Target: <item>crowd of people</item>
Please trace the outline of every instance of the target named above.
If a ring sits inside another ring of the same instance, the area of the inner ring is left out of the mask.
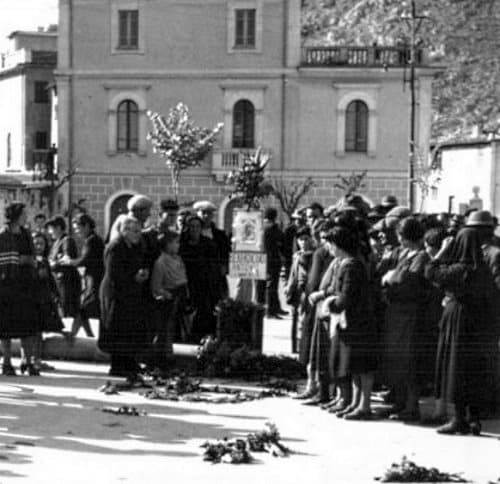
[[[497,222],[488,211],[472,211],[466,216],[412,214],[393,197],[386,197],[380,205],[371,210],[359,196],[353,196],[325,212],[317,202],[294,214],[282,237],[287,278],[286,297],[293,310],[292,341],[308,371],[307,387],[297,398],[310,405],[318,405],[329,412],[348,420],[372,419],[371,398],[374,387],[390,390],[385,397],[392,409],[386,414],[391,420],[420,421],[419,398],[434,391],[437,401],[431,421],[442,424],[437,432],[447,434],[481,432],[480,417],[498,412],[498,367],[500,316],[497,306],[500,301],[500,243],[494,233]],[[448,404],[454,404],[454,417],[447,418]]]
[[[437,399],[433,420],[442,423],[439,433],[480,433],[480,418],[498,410],[498,363],[500,327],[500,240],[495,236],[496,220],[488,211],[472,211],[466,216],[443,214],[413,214],[393,197],[385,197],[380,205],[371,208],[360,196],[351,196],[326,210],[317,202],[295,212],[284,231],[280,227],[276,208],[264,210],[264,248],[267,255],[267,279],[256,284],[256,300],[266,305],[268,317],[280,319],[285,313],[279,298],[280,275],[284,275],[286,300],[292,311],[292,349],[307,369],[307,388],[296,397],[350,421],[372,418],[371,399],[374,388],[387,388],[386,399],[392,406],[388,418],[405,421],[420,420],[419,398],[433,391]],[[0,233],[0,333],[3,357],[2,375],[16,375],[11,359],[11,339],[20,338],[22,354],[20,372],[35,376],[48,367],[41,360],[42,332],[64,332],[63,318],[73,318],[72,328],[64,334],[70,341],[81,329],[93,337],[89,318],[99,319],[98,347],[111,355],[110,375],[127,376],[139,373],[142,364],[166,370],[171,363],[173,341],[197,342],[216,331],[216,303],[230,294],[227,281],[231,244],[229,236],[214,225],[215,206],[209,201],[196,202],[191,208],[181,209],[175,200],[162,200],[156,223],[151,223],[152,200],[139,194],[128,201],[128,212],[117,217],[105,241],[95,232],[96,222],[84,211],[73,217],[71,236],[62,215],[47,220],[36,216],[33,232],[27,229],[26,206],[13,201],[5,208],[5,226]],[[242,280],[235,298],[246,298],[243,284]],[[453,419],[447,417],[448,403],[455,407]]]
[[[34,376],[49,368],[41,359],[42,332],[63,332],[70,342],[82,328],[88,336],[94,336],[89,319],[99,319],[98,346],[111,356],[110,376],[128,376],[136,374],[143,363],[153,368],[166,369],[173,354],[173,340],[197,343],[205,336],[216,332],[215,305],[228,294],[227,278],[229,261],[230,241],[225,232],[216,228],[213,219],[216,207],[209,201],[196,202],[191,209],[181,209],[175,200],[162,200],[158,222],[151,224],[152,201],[147,196],[137,195],[129,200],[126,214],[119,215],[111,228],[105,243],[95,231],[95,221],[87,213],[77,213],[72,220],[72,235],[68,234],[65,217],[56,216],[46,221],[42,215],[35,217],[33,231],[28,230],[26,208],[22,203],[12,202],[5,209],[5,226],[0,233],[0,335],[3,356],[2,375],[16,375],[11,359],[11,339],[21,339],[21,372]],[[72,320],[71,331],[64,331],[63,317]]]

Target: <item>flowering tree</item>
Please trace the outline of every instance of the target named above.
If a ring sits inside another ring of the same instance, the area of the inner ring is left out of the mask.
[[[223,126],[220,122],[212,129],[195,126],[190,117],[188,107],[182,102],[170,110],[167,117],[148,111],[147,114],[153,124],[153,130],[147,135],[153,146],[154,152],[160,154],[166,161],[166,165],[171,170],[172,188],[175,199],[178,200],[179,180],[181,172],[190,167],[199,166],[213,146],[217,135]]]
[[[246,155],[241,168],[231,172],[227,176],[226,183],[234,185],[231,196],[240,197],[248,210],[260,207],[260,199],[272,193],[272,187],[266,179],[264,171],[270,160],[270,155],[263,152],[260,146],[253,155],[251,154]]]

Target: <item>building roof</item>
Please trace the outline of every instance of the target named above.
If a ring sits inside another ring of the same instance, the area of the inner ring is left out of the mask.
[[[12,39],[12,38],[20,35],[38,37],[42,36],[53,37],[57,37],[58,35],[58,30],[50,31],[45,30],[41,31],[29,31],[18,30],[11,32],[7,37],[8,39]]]
[[[470,148],[482,146],[487,146],[495,142],[500,142],[500,138],[487,139],[481,138],[475,138],[477,139],[463,140],[459,140],[440,143],[434,146],[438,150],[450,149],[459,148]]]

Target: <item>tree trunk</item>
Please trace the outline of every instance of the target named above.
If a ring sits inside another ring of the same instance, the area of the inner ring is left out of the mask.
[[[176,202],[178,202],[179,182],[180,175],[180,171],[177,166],[172,166],[171,171],[172,189],[174,198]]]

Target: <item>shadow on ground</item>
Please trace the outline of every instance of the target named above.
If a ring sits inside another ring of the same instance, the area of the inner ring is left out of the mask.
[[[108,378],[102,370],[85,371],[68,368],[45,374],[41,377],[24,377],[0,378],[0,460],[13,464],[31,463],[31,457],[22,453],[23,446],[87,453],[139,456],[143,455],[156,456],[191,457],[201,455],[202,451],[192,446],[185,447],[186,442],[219,439],[224,437],[233,438],[262,428],[266,418],[252,415],[246,416],[243,408],[247,403],[239,404],[238,412],[208,412],[206,404],[149,400],[135,392],[126,392],[108,396],[96,390]],[[123,405],[133,406],[147,415],[139,416],[129,416],[103,412],[104,406],[117,408]],[[248,419],[248,428],[237,428],[234,424],[236,419]],[[0,476],[23,477],[14,472],[0,469]],[[209,408],[214,409],[213,403]]]

